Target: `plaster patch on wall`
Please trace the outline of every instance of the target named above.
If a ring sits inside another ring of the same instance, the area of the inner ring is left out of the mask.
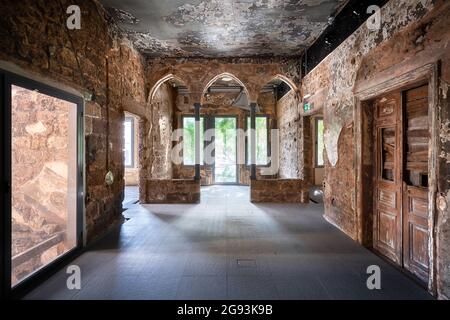
[[[339,137],[343,127],[341,123],[335,122],[331,122],[328,128],[325,129],[324,136],[324,143],[326,150],[326,154],[331,165],[331,166],[335,167],[338,161],[338,143]]]
[[[329,103],[330,107],[324,109],[325,118],[327,119],[326,124],[324,135],[324,144],[326,149],[326,153],[329,161],[333,168],[335,167],[338,161],[338,145],[339,137],[343,127],[348,125],[352,123],[353,119],[353,101],[342,96],[333,102]],[[328,101],[332,100],[329,97]]]

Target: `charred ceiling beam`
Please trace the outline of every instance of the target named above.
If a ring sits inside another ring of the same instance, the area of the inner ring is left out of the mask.
[[[369,7],[375,5],[381,8],[385,4],[390,0],[350,0],[347,4],[334,18],[330,16],[329,25],[317,40],[306,50],[302,60],[303,74],[305,75],[311,71],[316,66],[329,54],[362,25],[372,14],[367,12]]]

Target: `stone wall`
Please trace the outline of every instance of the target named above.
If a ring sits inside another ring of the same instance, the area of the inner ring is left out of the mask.
[[[105,231],[113,222],[121,217],[124,180],[122,133],[123,107],[131,101],[141,105],[145,104],[144,67],[142,57],[133,48],[129,42],[118,35],[114,26],[108,24],[106,15],[102,7],[95,0],[60,1],[28,0],[20,1],[4,0],[0,4],[0,60],[13,64],[45,82],[51,82],[77,91],[81,94],[88,93],[92,94],[92,101],[85,101],[85,136],[86,190],[85,194],[86,216],[86,236],[88,241]],[[82,22],[80,30],[66,30],[66,8],[72,4],[80,5]],[[113,185],[109,186],[103,181],[107,170],[113,171],[115,177]]]
[[[164,180],[161,179],[157,180],[147,180],[147,191],[145,201],[145,203],[196,203],[200,201],[200,185],[199,181],[183,179],[176,179]]]
[[[299,167],[300,163],[298,150],[299,134],[301,133],[299,125],[299,118],[298,101],[296,93],[292,90],[291,90],[277,102],[276,106],[277,112],[277,123],[279,131],[279,139],[280,143],[279,148],[279,177],[283,179],[294,179],[299,177]]]
[[[314,162],[313,158],[314,142],[315,137],[313,136],[312,125],[312,120],[310,116],[305,116],[300,118],[299,125],[299,135],[301,138],[299,144],[298,152],[299,164],[299,177],[313,186],[314,180]]]
[[[315,109],[323,109],[325,130],[325,215],[328,220],[339,227],[353,238],[362,241],[358,229],[361,222],[357,216],[357,198],[361,197],[355,179],[356,175],[357,147],[355,143],[355,91],[359,90],[362,84],[366,85],[372,81],[380,82],[392,78],[397,79],[399,75],[430,63],[440,62],[441,75],[438,80],[439,92],[439,115],[440,141],[436,148],[440,157],[437,178],[438,191],[444,210],[437,211],[436,226],[436,283],[438,295],[442,298],[450,298],[450,274],[449,270],[450,258],[450,226],[448,197],[450,188],[449,171],[449,147],[448,128],[449,120],[447,95],[450,76],[450,53],[448,49],[450,41],[450,2],[441,0],[398,0],[389,2],[381,9],[381,29],[372,31],[364,24],[304,78],[302,86],[304,96],[309,93]]]
[[[257,102],[262,87],[277,76],[281,75],[295,87],[299,86],[301,79],[301,72],[300,59],[296,58],[285,58],[277,57],[275,58],[228,58],[214,59],[192,58],[156,58],[148,59],[147,64],[147,89],[149,92],[155,87],[159,80],[168,75],[173,75],[182,81],[190,89],[190,94],[187,99],[192,106],[195,102],[204,103],[204,98],[202,94],[207,88],[208,83],[216,77],[223,73],[230,73],[238,78],[245,86],[249,94],[249,102]]]
[[[171,157],[172,141],[173,116],[175,104],[174,97],[175,94],[173,88],[167,83],[163,83],[158,90],[157,90],[149,108],[151,111],[151,117],[150,132],[148,138],[149,147],[152,151],[152,154],[149,160],[151,161],[150,168],[150,179],[172,179],[172,161]]]
[[[262,202],[285,203],[309,203],[309,193],[308,184],[305,184],[303,180],[297,179],[262,179],[260,180],[251,180],[250,185],[250,201],[256,203]]]
[[[156,91],[152,100],[147,103],[141,112],[139,126],[139,188],[140,202],[146,203],[147,187],[147,181],[157,179],[161,179],[165,180],[173,178],[173,165],[171,156],[173,123],[176,99],[177,98],[175,90],[171,87],[169,83],[162,83]]]

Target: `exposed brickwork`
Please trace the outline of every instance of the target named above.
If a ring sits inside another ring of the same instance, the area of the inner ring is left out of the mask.
[[[299,168],[300,162],[298,150],[299,142],[301,139],[299,127],[299,114],[297,93],[291,90],[277,102],[276,106],[277,110],[277,124],[279,131],[279,139],[280,143],[279,150],[279,177],[285,179],[294,179],[299,177]]]
[[[170,153],[171,153],[172,139],[172,120],[175,106],[174,97],[175,93],[172,87],[168,84],[164,82],[156,93],[149,108],[151,111],[151,119],[150,130],[147,139],[148,147],[152,152],[147,159],[143,160],[146,162],[150,160],[149,173],[151,179],[168,179],[172,178],[172,161]]]
[[[353,199],[355,195],[355,176],[349,176],[348,172],[353,170],[352,150],[346,146],[352,145],[353,139],[353,128],[344,128],[340,134],[338,147],[339,153],[339,158],[337,166],[333,167],[325,160],[325,173],[326,177],[333,176],[333,181],[326,180],[324,194],[326,200],[325,205],[327,218],[337,225],[345,232],[353,237],[356,237],[356,230],[357,226]]]
[[[200,201],[200,185],[199,181],[183,179],[159,180],[147,180],[147,192],[145,202],[148,203],[196,203]]]
[[[250,201],[255,203],[262,202],[285,203],[309,203],[309,191],[307,186],[301,179],[263,179],[261,180],[251,180],[250,186],[251,192]]]
[[[0,2],[0,60],[5,60],[44,78],[52,80],[82,92],[91,92],[94,100],[85,102],[86,166],[86,229],[88,242],[93,237],[100,234],[115,220],[121,217],[121,207],[123,184],[123,151],[121,134],[123,117],[123,106],[129,99],[141,103],[145,103],[144,68],[141,57],[126,40],[121,39],[108,24],[103,8],[94,1],[61,1],[62,9],[58,1],[13,1],[8,0]],[[82,25],[81,30],[67,30],[65,26],[67,15],[65,11],[68,6],[76,3],[81,9]],[[114,173],[115,183],[108,187],[103,180],[108,169]],[[107,108],[109,108],[109,164],[106,163],[107,131]]]
[[[199,102],[204,104],[203,114],[228,114],[235,111],[229,108],[230,97],[204,97],[204,90],[211,79],[224,72],[230,72],[242,81],[249,95],[249,101],[261,103],[260,90],[267,82],[280,75],[291,81],[294,86],[302,85],[301,90],[292,92],[280,102],[271,116],[271,126],[275,126],[275,118],[282,134],[280,177],[303,179],[261,179],[251,182],[251,198],[253,202],[308,202],[307,188],[312,178],[310,123],[305,117],[299,118],[295,94],[312,94],[311,101],[315,109],[323,108],[325,131],[325,217],[356,240],[360,236],[361,217],[357,216],[357,199],[362,197],[356,181],[358,157],[355,95],[360,85],[388,76],[397,76],[431,63],[439,63],[440,73],[437,80],[438,104],[436,127],[439,131],[437,176],[438,206],[435,229],[435,267],[437,292],[440,298],[450,298],[450,215],[450,115],[449,111],[450,59],[450,2],[443,0],[392,0],[381,9],[381,30],[373,31],[363,25],[301,81],[300,62],[291,58],[149,59],[145,61],[126,39],[122,38],[114,25],[109,24],[104,10],[96,0],[55,1],[33,0],[4,0],[0,4],[0,63],[11,63],[36,76],[75,90],[81,94],[92,93],[92,101],[85,101],[85,204],[87,241],[101,234],[115,221],[121,218],[124,178],[122,125],[124,109],[139,111],[140,198],[142,202],[165,203],[196,203],[200,197],[200,182],[192,180],[194,167],[173,166],[168,152],[171,146],[170,134],[182,114],[193,114],[192,103]],[[183,81],[191,92],[188,97],[177,97],[168,83],[162,85],[149,102],[149,93],[160,79],[170,73]],[[67,30],[65,26],[66,8],[74,3],[81,7],[82,30]],[[250,184],[248,167],[242,164],[239,183]],[[201,184],[210,184],[212,180],[211,170],[205,167],[202,171]],[[104,176],[110,169],[116,178],[111,186],[105,185]],[[238,111],[240,127],[244,127],[246,113]]]
[[[193,58],[185,59],[170,59],[149,59],[147,63],[147,90],[150,91],[160,79],[169,74],[171,74],[182,80],[188,87],[191,93],[189,99],[190,103],[199,102],[204,102],[202,94],[208,83],[215,77],[225,72],[232,74],[242,81],[248,91],[250,102],[257,102],[261,88],[270,81],[277,75],[282,75],[291,81],[295,86],[299,86],[301,77],[300,62],[298,59],[284,58],[261,58],[197,59]]]
[[[312,127],[311,118],[309,117],[301,117],[299,126],[300,134],[303,135],[303,139],[301,139],[299,149],[299,166],[300,172],[299,177],[305,181],[310,182],[308,183],[313,184],[314,180],[313,157],[313,147],[314,139],[312,130],[311,125]]]

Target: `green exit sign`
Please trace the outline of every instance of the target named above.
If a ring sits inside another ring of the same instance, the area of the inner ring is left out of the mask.
[[[303,107],[304,111],[308,111],[312,109],[311,104],[309,103],[304,103]]]

